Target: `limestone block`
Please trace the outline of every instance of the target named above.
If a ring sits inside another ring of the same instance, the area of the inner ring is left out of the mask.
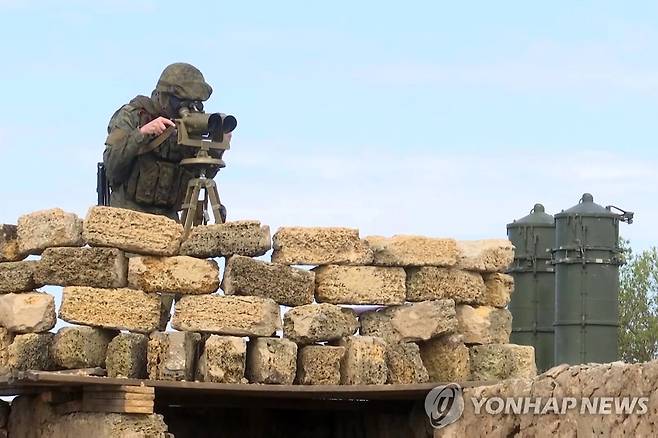
[[[457,303],[473,303],[480,300],[485,291],[485,284],[483,278],[479,273],[469,272],[451,268],[431,267],[416,267],[407,269],[406,285],[407,291],[407,300],[412,301],[422,301],[449,298],[453,299]]]
[[[75,286],[86,286],[104,288],[126,287],[127,271],[127,261],[123,252],[115,248],[89,248],[58,247],[44,250],[36,269],[34,277],[37,284],[44,285]]]
[[[387,305],[400,304],[404,303],[406,294],[405,281],[406,276],[403,268],[393,267],[340,266],[334,265],[329,265],[315,268],[316,292],[316,301],[337,304],[351,304],[358,305],[362,304]]]
[[[30,292],[28,293],[0,295],[0,325],[15,333],[21,333],[42,332],[47,331],[54,327],[56,320],[55,305],[53,296],[42,292]]]
[[[129,261],[128,282],[130,287],[147,292],[157,292],[196,295],[196,294],[209,294],[217,291],[219,287],[219,268],[217,262],[213,260],[202,260],[187,256],[165,257],[146,257],[131,257]]]
[[[54,363],[59,367],[66,369],[87,368],[100,367],[105,369],[105,362],[108,345],[112,338],[118,334],[118,332],[90,327],[62,327],[54,337],[50,347],[51,351],[50,353]]]
[[[200,333],[184,332],[171,332],[167,333],[159,332],[153,332],[150,336],[147,349],[147,370],[149,379],[154,380],[189,381],[193,381],[195,374],[195,365],[198,354],[201,337]]]
[[[435,382],[458,382],[465,381],[470,379],[470,361],[469,350],[464,344],[459,336],[451,335],[444,336],[419,343],[421,357],[429,375],[430,381]]]
[[[345,353],[341,361],[341,384],[354,384],[358,385],[379,384],[385,384],[388,376],[388,371],[386,361],[386,342],[380,338],[368,336],[350,336],[340,340],[338,345],[345,347]]]
[[[83,234],[84,238],[91,246],[114,247],[133,253],[148,255],[173,256],[178,253],[183,233],[182,225],[162,215],[154,215],[125,209],[101,206],[97,206],[90,209],[85,220]]]
[[[146,368],[148,339],[145,335],[136,333],[121,333],[111,340],[107,348],[106,359],[107,377],[115,378],[117,377],[142,379],[147,377]]]
[[[0,263],[0,293],[22,292],[33,291],[37,285],[34,280],[34,274],[39,262],[37,261],[20,261],[18,262],[12,262]]]
[[[319,342],[337,340],[343,337],[351,335],[355,333],[359,326],[358,320],[354,311],[350,309],[324,303],[325,304],[312,304],[296,307],[291,309],[285,313],[283,331],[284,337],[300,344],[309,344]]]
[[[219,224],[213,224],[194,227],[187,238],[183,242],[180,249],[180,254],[201,258],[226,257],[233,255],[238,255],[250,257],[255,257],[263,255],[271,249],[270,226],[262,225],[257,221],[244,220]]]
[[[507,344],[491,344],[487,345],[478,345],[470,347],[471,376],[473,380],[502,380],[512,378],[531,378],[536,376],[537,372],[535,361],[534,347],[521,345]]]
[[[511,325],[512,317],[510,313],[507,309],[501,309],[488,306],[457,305],[456,310],[458,325],[457,332],[463,336],[463,342],[467,344],[479,344],[508,343],[511,332]]]
[[[340,346],[320,345],[310,345],[300,348],[298,356],[296,383],[304,385],[339,385],[341,380],[340,371],[340,363],[345,352],[345,347]]]
[[[126,288],[108,289],[74,286],[63,288],[62,302],[59,313],[60,318],[71,323],[122,330],[147,333],[156,330],[160,321],[161,305],[160,297],[156,294],[148,294],[141,291]]]
[[[455,317],[455,305],[452,299],[444,299],[389,307],[360,314],[361,335],[382,337],[388,343],[408,342],[428,340],[453,331],[457,328],[457,321]]]
[[[331,264],[346,265],[366,265],[372,263],[373,255],[368,245],[360,239],[358,229],[330,227],[282,227],[273,235],[273,247],[272,262],[281,264],[294,265],[326,265]]]
[[[411,235],[397,235],[389,238],[380,236],[369,236],[364,238],[374,252],[374,265],[385,266],[433,266],[450,267],[456,264],[458,254],[456,240],[447,238],[435,238]]]
[[[278,338],[255,338],[250,340],[248,345],[247,360],[247,376],[250,382],[254,383],[277,384],[292,384],[295,378],[297,362],[297,345],[290,340]]]
[[[237,336],[270,336],[281,328],[280,309],[276,302],[268,298],[235,296],[203,295],[196,296],[185,296],[176,302],[172,325],[174,329],[184,331],[194,331]]]
[[[13,262],[22,260],[27,255],[19,253],[19,248],[17,230],[17,225],[0,224],[0,262]]]
[[[14,339],[15,335],[7,330],[6,328],[0,326],[0,375],[6,375],[10,370],[9,366],[10,356],[9,349]]]
[[[459,257],[457,267],[461,269],[482,272],[500,272],[506,270],[513,260],[514,254],[514,247],[510,241],[506,239],[487,239],[484,240],[458,241]]]
[[[237,295],[258,296],[272,299],[281,305],[294,306],[313,303],[315,285],[314,280],[314,273],[306,270],[256,260],[246,257],[236,255],[228,259],[223,279],[222,288],[227,295]]]
[[[54,334],[50,333],[29,333],[25,334],[19,334],[15,336],[13,341],[8,349],[9,356],[8,367],[13,370],[52,370],[54,367],[50,353],[50,347]]]
[[[425,383],[429,381],[428,371],[423,364],[418,345],[414,343],[396,343],[392,344],[388,344],[386,351],[386,361],[388,372],[387,383],[396,384],[406,384]]]
[[[21,216],[18,220],[17,225],[17,232],[19,249],[19,253],[24,254],[40,254],[45,249],[49,247],[77,247],[85,245],[82,235],[83,224],[82,220],[72,213],[67,213],[58,208],[39,211]]]
[[[489,274],[484,274],[484,280],[486,288],[485,292],[477,303],[481,305],[503,308],[507,306],[510,302],[512,293],[514,288],[514,279],[511,275],[500,273],[491,273]]]
[[[240,337],[211,335],[206,339],[203,352],[200,357],[197,369],[197,380],[216,383],[246,383],[245,374],[247,345],[245,339]]]

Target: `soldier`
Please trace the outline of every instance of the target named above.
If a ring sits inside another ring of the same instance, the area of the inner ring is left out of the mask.
[[[111,189],[110,205],[153,214],[160,214],[179,221],[179,212],[188,182],[194,176],[179,164],[182,159],[192,157],[194,152],[178,145],[176,135],[170,135],[156,147],[158,137],[170,126],[175,126],[171,119],[177,118],[182,105],[192,105],[202,110],[202,102],[210,97],[213,90],[196,67],[185,63],[174,63],[165,68],[150,98],[140,95],[116,111],[110,120],[103,159]],[[222,205],[223,217],[225,211]]]

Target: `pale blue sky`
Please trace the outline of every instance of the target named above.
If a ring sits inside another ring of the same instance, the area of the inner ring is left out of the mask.
[[[14,223],[22,213],[58,206],[82,215],[95,201],[95,163],[101,158],[108,119],[117,108],[137,94],[150,94],[163,67],[181,60],[198,65],[215,90],[206,108],[235,114],[239,121],[232,148],[225,156],[228,166],[217,178],[230,219],[258,219],[276,229],[280,225],[347,225],[361,228],[362,235],[408,233],[465,238],[503,237],[506,222],[525,215],[535,202],[542,201],[550,214],[574,205],[585,190],[593,193],[596,201],[636,211],[636,223],[621,230],[638,248],[658,244],[656,123],[658,111],[658,3],[597,1],[399,2],[298,2],[44,1],[0,0],[1,77],[3,102],[0,109],[0,223]]]

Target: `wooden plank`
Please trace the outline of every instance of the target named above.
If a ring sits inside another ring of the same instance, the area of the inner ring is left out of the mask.
[[[147,386],[136,386],[121,385],[117,386],[84,386],[84,393],[101,392],[126,393],[149,394],[154,394],[154,388]]]
[[[82,393],[78,391],[68,391],[62,390],[56,389],[58,390],[50,390],[39,393],[39,398],[43,401],[47,403],[52,403],[57,404],[67,402],[72,400],[81,399]]]
[[[149,400],[153,401],[155,398],[155,394],[144,394],[134,393],[116,392],[118,393],[107,391],[109,392],[103,392],[98,391],[94,392],[85,392],[83,396],[84,399],[95,400]]]
[[[87,412],[103,412],[126,413],[142,413],[151,414],[153,413],[154,403],[151,401],[141,401],[137,400],[129,401],[115,401],[109,402],[84,400],[82,404],[82,409]]]
[[[98,367],[92,368],[70,369],[65,370],[53,371],[44,371],[41,373],[49,373],[55,375],[71,375],[88,376],[92,376],[103,377],[107,375],[106,369]]]

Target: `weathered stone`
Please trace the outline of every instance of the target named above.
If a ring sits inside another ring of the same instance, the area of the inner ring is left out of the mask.
[[[319,342],[337,340],[343,337],[351,335],[355,333],[359,326],[358,320],[354,311],[350,309],[324,303],[325,304],[312,304],[296,307],[291,309],[285,313],[283,331],[284,337],[300,344],[309,344]]]
[[[295,378],[297,362],[297,345],[289,340],[278,338],[255,338],[250,340],[248,345],[247,360],[247,376],[250,382],[254,383],[277,384],[292,384]]]
[[[105,368],[105,362],[108,345],[112,338],[118,334],[116,331],[107,330],[89,327],[63,327],[57,332],[52,341],[50,348],[50,354],[55,365],[65,369],[88,368],[98,367]]]
[[[126,288],[108,289],[74,286],[63,288],[62,302],[59,313],[60,318],[71,323],[138,332],[149,333],[157,328],[160,320],[161,306],[160,297],[156,294],[148,294],[141,291]]]
[[[399,306],[394,306],[364,313],[360,315],[361,331],[362,335],[382,337],[388,343],[408,342],[428,340],[453,331],[457,326],[457,321],[455,317],[455,305],[452,299],[427,301]]]
[[[405,273],[403,268],[389,267],[343,266],[330,265],[315,268],[316,294],[317,301],[335,304],[351,304],[358,305],[362,304],[385,305],[402,304],[405,300],[406,291],[405,286]]]
[[[223,279],[222,288],[227,295],[236,295],[259,296],[272,299],[281,305],[294,306],[313,303],[315,285],[314,280],[314,273],[306,270],[256,260],[246,257],[236,255],[228,259]]]
[[[261,226],[260,222],[256,221],[243,220],[239,221],[198,226],[193,228],[188,236],[183,242],[180,249],[180,254],[201,258],[226,257],[233,255],[238,255],[250,257],[255,257],[263,255],[271,249],[270,226]]]
[[[1,224],[0,227],[0,262],[13,262],[22,260],[26,255],[20,253],[19,248],[17,230],[17,225]]]
[[[430,267],[420,267],[416,268],[408,268],[406,280],[407,296],[407,300],[412,301],[418,301],[433,300],[447,298],[451,298],[457,303],[473,303],[480,300],[485,291],[485,284],[482,276],[478,273],[464,271],[452,268]]]
[[[177,256],[175,257],[131,257],[129,261],[128,282],[130,287],[147,292],[161,292],[181,294],[209,294],[217,291],[219,287],[219,268],[215,260],[202,260],[187,256]]]
[[[135,378],[139,379],[146,378],[147,345],[148,339],[145,335],[134,333],[121,333],[113,338],[107,347],[106,360],[107,376],[113,378],[119,377],[126,378]]]
[[[210,295],[200,295],[198,296],[185,296],[176,302],[172,325],[174,329],[184,331],[194,331],[239,336],[270,336],[281,328],[280,308],[272,299],[257,297],[228,296]]]
[[[477,302],[477,304],[495,307],[504,308],[510,303],[511,297],[514,287],[514,279],[511,275],[500,273],[492,273],[490,274],[484,274],[484,280],[486,288],[485,292]]]
[[[369,236],[364,238],[374,252],[374,265],[385,266],[433,266],[450,267],[456,264],[458,254],[456,240],[447,238],[434,238],[410,235],[397,235],[389,238],[380,236]]]
[[[53,296],[42,292],[30,292],[28,293],[0,295],[0,325],[15,333],[21,333],[42,332],[47,331],[54,327],[56,320],[55,305]]]
[[[175,294],[165,293],[160,293],[159,296],[161,301],[160,314],[160,318],[157,330],[160,331],[166,331],[168,325],[171,318],[171,311],[176,297]]]
[[[12,262],[0,263],[0,293],[24,292],[33,291],[37,285],[34,280],[34,274],[38,264],[38,261],[20,261],[18,262]]]
[[[344,265],[366,265],[372,263],[373,255],[368,245],[360,239],[358,229],[346,228],[316,227],[282,227],[273,235],[273,247],[272,262],[281,264],[294,265],[327,265],[331,264]]]
[[[41,438],[45,436],[52,436],[52,423],[56,417],[54,405],[46,402],[38,395],[21,395],[12,400],[10,413],[9,417],[8,428],[11,432],[11,437],[17,436],[23,438]],[[97,437],[94,433],[92,436]]]
[[[50,370],[54,368],[54,364],[50,355],[50,346],[52,342],[54,334],[50,333],[29,333],[16,335],[8,350],[9,355],[8,368],[14,370]]]
[[[470,379],[470,361],[469,350],[464,344],[459,336],[451,335],[446,335],[419,344],[421,357],[429,375],[430,381],[437,382],[458,382],[465,381]]]
[[[86,248],[58,247],[44,250],[35,271],[34,277],[37,284],[44,285],[75,286],[86,286],[104,288],[117,288],[126,286],[127,272],[127,261],[123,252],[115,248]]]
[[[458,325],[457,332],[463,336],[463,342],[467,344],[485,344],[508,343],[511,332],[511,324],[512,318],[510,312],[506,309],[501,309],[488,306],[483,306],[457,305],[456,310]]]
[[[474,380],[502,380],[510,378],[531,378],[536,376],[537,372],[535,361],[534,347],[528,346],[509,344],[491,344],[487,345],[478,345],[470,347],[471,378]]]
[[[148,341],[147,356],[147,370],[149,379],[154,380],[189,381],[193,381],[195,376],[195,365],[198,354],[201,337],[200,333],[184,332],[171,332],[167,333],[159,332],[152,332]]]
[[[200,357],[197,369],[197,380],[216,383],[246,383],[245,374],[247,345],[245,339],[239,337],[211,335],[206,339],[203,352]]]
[[[514,247],[510,241],[505,239],[489,239],[485,240],[458,241],[459,257],[457,267],[461,269],[482,272],[498,272],[503,271],[510,265],[513,260],[514,254]]]
[[[0,375],[6,375],[10,370],[9,365],[10,357],[9,348],[14,339],[15,335],[7,330],[6,328],[0,326]]]
[[[21,216],[18,220],[17,225],[17,231],[19,250],[20,254],[40,254],[45,249],[51,247],[79,247],[84,245],[84,241],[82,235],[83,224],[82,220],[72,213],[67,213],[58,208],[39,211]]]
[[[340,346],[320,345],[311,345],[300,348],[298,356],[296,383],[306,385],[339,385],[341,380],[340,371],[340,363],[345,352],[345,347]]]
[[[396,343],[392,344],[388,344],[386,352],[386,361],[388,372],[387,383],[394,384],[406,384],[425,383],[429,381],[428,371],[423,364],[418,345],[414,343]]]
[[[359,384],[363,385],[372,384],[386,384],[388,373],[386,362],[386,342],[380,338],[368,336],[350,336],[340,340],[339,345],[345,347],[345,353],[342,358],[340,371],[341,377],[341,384]]]
[[[97,206],[90,209],[84,223],[83,237],[92,246],[98,246],[115,247],[133,253],[148,255],[173,256],[178,253],[183,233],[182,225],[162,215],[155,215],[119,208]]]

